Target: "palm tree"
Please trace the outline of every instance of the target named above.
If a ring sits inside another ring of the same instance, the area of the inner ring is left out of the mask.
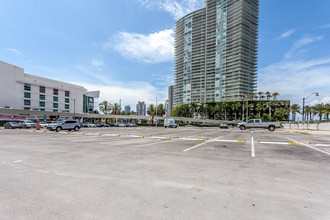
[[[190,108],[191,114],[194,118],[195,113],[198,111],[198,104],[194,102],[192,102],[191,104],[190,102]]]
[[[259,99],[260,101],[261,99],[261,97],[264,93],[260,91],[259,93],[258,91]]]
[[[106,115],[111,111],[111,107],[112,107],[110,103],[107,101],[102,101],[99,105],[99,110],[105,114]]]
[[[147,114],[152,117],[152,124],[154,124],[154,119],[156,112],[156,110],[153,104],[149,105],[149,106],[147,110]]]
[[[231,104],[231,108],[235,113],[235,120],[237,120],[237,112],[240,108],[241,107],[241,103],[237,101]]]
[[[270,100],[271,94],[268,90],[266,93],[265,91],[265,94],[268,102]]]
[[[163,104],[159,104],[157,107],[157,116],[163,116],[165,113],[164,105]]]
[[[317,113],[319,116],[319,120],[322,120],[323,111],[325,110],[325,106],[322,102],[322,104],[318,104],[314,106],[313,107],[313,108]]]
[[[225,101],[223,103],[222,101],[222,105],[221,103],[223,110],[224,108],[225,122],[227,119],[227,108],[229,107],[229,103]]]
[[[307,121],[310,120],[311,120],[312,108],[311,107],[307,105],[306,107],[305,105],[304,111],[306,115]]]
[[[263,110],[264,106],[262,104],[258,103],[256,107],[256,111],[257,110],[259,114],[259,118],[261,118],[261,111]]]
[[[273,100],[277,100],[277,96],[280,94],[276,92],[272,94],[273,98]]]
[[[248,94],[244,96],[248,99],[249,99],[253,100],[254,96],[254,94]]]
[[[325,106],[324,113],[326,116],[327,121],[329,119],[330,109],[330,104],[326,104]]]
[[[296,121],[296,113],[299,112],[300,108],[301,107],[297,104],[293,104],[290,108],[290,110],[292,113],[292,117],[293,121]]]
[[[205,116],[205,110],[206,112],[205,108],[205,104],[203,103],[199,106],[198,111],[198,112],[202,118],[203,117]]]
[[[261,100],[264,100],[265,96],[263,95],[260,96]]]
[[[119,104],[117,103],[115,103],[112,107],[112,114],[116,115],[120,114],[121,109],[120,108]]]

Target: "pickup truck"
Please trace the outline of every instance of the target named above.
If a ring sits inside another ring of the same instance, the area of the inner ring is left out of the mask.
[[[262,122],[262,120],[260,119],[251,119],[247,122],[238,123],[238,128],[239,126],[240,130],[244,130],[248,128],[266,128],[270,130],[268,131],[274,131],[276,127],[277,128],[280,128],[281,126],[280,122]]]

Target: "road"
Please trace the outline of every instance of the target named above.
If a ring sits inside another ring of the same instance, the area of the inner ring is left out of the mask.
[[[216,128],[186,128],[182,127],[175,129],[153,128],[90,128],[75,132],[36,132],[32,129],[20,130],[0,130],[0,219],[224,219],[330,219],[330,139],[329,135],[317,135],[292,133],[282,130],[271,132],[264,130],[220,130]]]

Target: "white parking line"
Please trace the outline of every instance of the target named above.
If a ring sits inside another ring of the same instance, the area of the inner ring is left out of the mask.
[[[295,140],[291,138],[287,137],[288,139],[295,142],[307,147],[315,150],[321,152],[330,156],[330,153],[319,149],[314,147],[307,144],[305,144],[301,142]]]
[[[158,144],[163,142],[164,141],[160,141],[158,142],[152,143],[139,145],[134,147],[138,148],[148,146]]]
[[[254,138],[255,137],[251,136],[251,157],[255,157],[255,149],[254,142]]]
[[[188,151],[203,145],[207,143],[211,142],[217,139],[223,137],[221,136],[216,138],[205,142],[194,146],[184,150],[182,151],[184,152]]]

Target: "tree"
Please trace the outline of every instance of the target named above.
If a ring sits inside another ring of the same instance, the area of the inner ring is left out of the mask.
[[[198,104],[194,102],[192,102],[191,104],[190,102],[190,108],[191,114],[194,118],[194,114],[198,111]]]
[[[222,102],[222,109],[224,110],[225,122],[227,119],[227,108],[229,107],[229,103],[227,101],[223,101],[225,102]]]
[[[118,103],[115,103],[112,107],[112,114],[117,115],[119,115],[121,110],[120,107]]]
[[[292,120],[295,121],[296,121],[296,115],[297,111],[299,114],[300,109],[300,106],[297,104],[293,104],[292,106],[291,104],[290,110],[292,114]]]
[[[311,107],[307,105],[306,107],[305,105],[304,111],[307,121],[310,120],[311,120],[312,108]]]
[[[259,93],[258,91],[259,99],[260,101],[261,99],[261,97],[264,93],[260,91]]]
[[[231,108],[235,113],[235,120],[237,120],[237,112],[241,107],[241,103],[237,101],[235,101],[235,102],[231,104]]]
[[[271,94],[268,90],[266,93],[265,91],[265,94],[268,102],[270,100]]]
[[[112,107],[110,103],[107,101],[102,101],[99,105],[99,110],[105,114],[106,115],[111,111],[111,107]]]
[[[313,108],[317,113],[319,117],[319,120],[322,120],[323,111],[325,110],[325,107],[323,103],[322,104],[318,104],[314,106],[313,107]]]
[[[156,110],[153,104],[149,105],[149,106],[147,110],[147,114],[152,117],[152,124],[154,124],[154,119],[156,112]]]
[[[259,115],[259,118],[261,118],[261,113],[263,110],[264,106],[260,103],[258,103],[256,107],[256,109]]]
[[[205,104],[203,103],[199,106],[198,111],[198,112],[203,118],[205,115],[206,109],[205,108]]]
[[[330,104],[325,104],[324,108],[325,107],[323,114],[324,113],[326,115],[326,119],[329,120],[330,108]]]
[[[157,107],[157,116],[163,116],[165,113],[164,105],[163,104],[159,104]]]
[[[273,98],[273,100],[277,100],[277,96],[280,94],[276,92],[272,94]]]

